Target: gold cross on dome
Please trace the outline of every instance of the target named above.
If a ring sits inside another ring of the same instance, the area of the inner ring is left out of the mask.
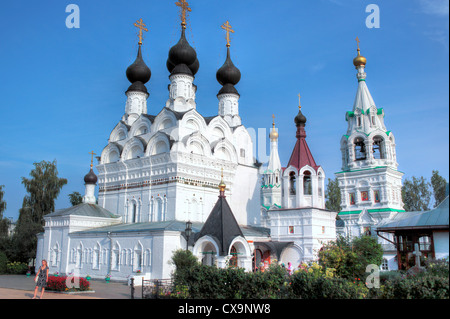
[[[181,8],[181,14],[182,26],[185,30],[186,26],[186,22],[187,12],[191,12],[192,11],[187,1],[185,0],[179,0],[179,2],[174,3]]]
[[[299,105],[298,106],[300,110],[301,108],[301,102],[300,104],[301,96],[299,92],[298,96],[299,100]]]
[[[226,31],[227,47],[230,47],[230,32],[234,33],[236,31],[232,30],[231,24],[230,26],[228,19],[227,21],[220,27]]]
[[[138,44],[141,45],[142,45],[143,32],[141,31],[145,31],[148,32],[148,29],[144,27],[147,26],[143,23],[143,19],[141,18],[142,19],[135,21],[137,22],[133,25],[139,29],[139,33],[138,38],[139,36],[139,40]]]
[[[90,167],[93,168],[93,156],[97,154],[92,151],[88,153],[91,154],[91,162]]]
[[[274,114],[272,115],[273,121],[273,127],[275,124],[274,119],[275,121],[275,115]]]
[[[360,41],[358,37],[356,37],[357,47],[358,50],[360,50],[359,45]]]

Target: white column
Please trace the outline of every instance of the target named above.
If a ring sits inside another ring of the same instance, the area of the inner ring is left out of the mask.
[[[304,195],[304,189],[303,180],[304,176],[303,174],[299,174],[297,177],[297,181],[296,200],[296,207],[303,207],[305,206]]]
[[[320,207],[319,203],[318,192],[318,176],[316,175],[311,175],[311,187],[312,193],[311,206],[314,207]]]

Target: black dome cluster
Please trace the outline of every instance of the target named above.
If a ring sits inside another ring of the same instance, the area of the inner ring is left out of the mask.
[[[88,174],[85,175],[84,180],[86,184],[96,184],[98,179],[94,172],[93,172],[92,168],[91,168]]]
[[[126,71],[126,75],[128,79],[132,84],[127,91],[140,91],[146,93],[148,93],[147,89],[145,85],[150,79],[151,75],[151,71],[149,67],[145,63],[142,58],[141,45],[139,45],[138,54],[136,59],[133,64],[128,67]]]
[[[227,57],[225,62],[219,70],[217,71],[216,76],[217,81],[224,87],[219,91],[218,95],[226,93],[232,93],[239,94],[234,86],[239,82],[241,78],[241,74],[239,69],[234,65],[230,57],[230,49],[228,46],[227,51]]]
[[[199,63],[196,52],[190,45],[186,39],[185,34],[185,30],[186,29],[182,28],[182,33],[180,39],[177,44],[170,49],[168,59],[166,64],[167,68],[172,75],[177,74],[186,74],[192,76],[196,74],[199,68]]]

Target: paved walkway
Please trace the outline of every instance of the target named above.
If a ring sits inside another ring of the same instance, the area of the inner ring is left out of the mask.
[[[107,282],[103,280],[92,280],[91,278],[90,283],[91,289],[96,292],[90,293],[67,294],[45,291],[44,296],[45,299],[130,299],[131,293],[130,287],[124,282]],[[33,296],[35,287],[34,276],[27,277],[24,275],[0,275],[0,299],[31,299]],[[140,287],[137,286],[135,296],[140,299]],[[41,295],[39,290],[37,296]]]

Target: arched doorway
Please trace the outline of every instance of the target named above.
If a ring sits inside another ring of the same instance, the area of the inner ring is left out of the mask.
[[[202,253],[203,256],[201,262],[204,265],[211,266],[215,265],[216,257],[217,253],[214,246],[210,243],[207,243],[204,247]]]

